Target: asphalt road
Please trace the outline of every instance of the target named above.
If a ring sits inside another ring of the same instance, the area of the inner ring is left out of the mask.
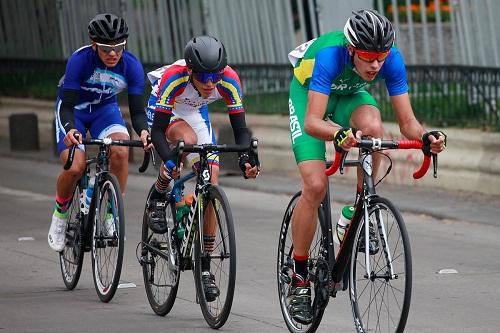
[[[195,300],[193,279],[190,271],[182,274],[178,297],[171,313],[164,317],[156,316],[149,307],[144,290],[140,266],[136,260],[135,249],[140,237],[140,224],[146,191],[154,179],[151,171],[149,175],[131,174],[125,200],[126,208],[126,248],[121,283],[132,282],[136,287],[119,289],[111,303],[106,304],[99,302],[93,286],[90,260],[86,257],[81,280],[74,291],[65,290],[58,264],[58,255],[49,249],[46,238],[54,203],[55,180],[59,165],[36,158],[14,158],[2,155],[0,161],[0,332],[191,332],[210,331]],[[413,259],[413,293],[407,332],[497,332],[500,325],[500,262],[499,247],[500,225],[494,215],[499,206],[490,207],[491,197],[447,193],[447,198],[438,199],[441,191],[426,197],[424,193],[405,199],[402,191],[388,189],[386,194],[403,207],[404,215],[411,240]],[[298,179],[264,176],[255,182],[237,177],[226,178],[221,182],[230,200],[236,225],[238,263],[235,298],[229,319],[221,332],[286,332],[278,303],[275,275],[277,241],[281,218],[291,192],[298,188]],[[354,332],[348,293],[340,293],[337,298],[330,301],[319,332]],[[487,215],[477,214],[453,216],[446,207],[460,207],[474,204],[482,204]],[[441,208],[436,207],[437,214],[420,212],[418,207],[429,206],[429,198],[437,200]],[[452,274],[438,274],[443,269],[457,270]],[[337,188],[341,202],[343,188],[340,184]],[[337,213],[341,204],[334,203],[334,207]]]

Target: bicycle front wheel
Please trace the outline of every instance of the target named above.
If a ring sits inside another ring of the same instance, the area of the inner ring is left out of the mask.
[[[148,218],[147,209],[149,201],[154,185],[150,189],[147,199],[144,214],[142,228],[141,256],[140,261],[142,267],[144,284],[148,300],[152,309],[157,315],[164,316],[169,313],[173,306],[175,301],[178,289],[180,277],[180,257],[178,245],[175,233],[175,204],[172,202],[166,203],[166,219],[168,227],[168,231],[163,234],[154,233],[148,226]]]
[[[112,299],[118,286],[121,273],[124,249],[124,212],[123,201],[119,185],[115,176],[109,173],[104,173],[98,185],[96,182],[97,192],[93,195],[96,202],[93,222],[92,245],[92,266],[94,283],[96,291],[101,301],[108,302]]]
[[[82,192],[79,183],[77,183],[69,209],[68,227],[66,233],[66,243],[62,252],[60,252],[60,264],[63,280],[67,289],[70,290],[74,289],[78,283],[82,269],[84,253],[83,244],[83,213],[81,212],[80,199]]]
[[[358,332],[403,332],[408,316],[411,298],[412,278],[412,269],[410,244],[403,218],[395,206],[388,199],[377,197],[371,200],[368,210],[368,216],[370,225],[369,249],[365,251],[364,229],[366,219],[363,215],[355,235],[355,245],[351,256],[350,271],[350,297],[355,326]]]
[[[291,220],[294,208],[302,192],[298,192],[292,198],[285,212],[280,231],[278,247],[277,266],[277,272],[278,294],[282,314],[289,331],[293,333],[310,333],[316,331],[322,319],[325,304],[322,306],[313,306],[313,321],[308,325],[300,323],[293,319],[289,311],[290,305],[288,299],[291,292],[291,276],[294,270],[292,231],[292,225]],[[327,263],[327,251],[323,245],[320,223],[318,220],[315,234],[309,252],[309,260],[308,265],[310,272],[311,281],[315,287],[316,277],[320,272],[318,269],[318,262]],[[316,292],[317,288],[312,288],[312,299],[316,299],[317,295]],[[318,213],[318,219],[324,218],[320,211]],[[323,296],[323,302],[327,302],[329,296],[327,292],[326,301]],[[323,268],[321,274],[325,273]]]
[[[203,216],[200,220],[200,227],[203,231],[203,239],[200,240],[199,233],[195,240],[195,282],[197,290],[197,294],[203,315],[207,323],[213,328],[219,328],[223,326],[229,316],[233,300],[236,274],[236,246],[232,214],[227,197],[220,187],[211,184],[207,190],[206,194],[199,196],[199,202]],[[206,289],[207,275],[210,275],[211,281],[217,286],[211,288],[210,293]]]

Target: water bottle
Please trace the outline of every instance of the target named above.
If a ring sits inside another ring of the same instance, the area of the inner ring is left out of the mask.
[[[335,233],[334,231],[333,239],[336,244],[340,245],[344,237],[344,235],[352,219],[355,210],[353,206],[349,205],[348,206],[344,206],[341,212],[340,217],[335,228]]]
[[[84,214],[87,214],[89,210],[90,204],[92,197],[94,188],[95,178],[96,177],[92,177],[91,179],[90,177],[88,184],[85,194],[84,208],[83,209]]]
[[[187,196],[183,197],[180,201],[176,203],[176,220],[179,221],[176,232],[177,237],[180,239],[184,238],[185,228],[185,219],[188,215],[189,214],[191,205],[193,201],[193,194],[188,194]]]

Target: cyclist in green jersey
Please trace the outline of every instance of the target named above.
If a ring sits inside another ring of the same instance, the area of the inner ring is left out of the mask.
[[[432,153],[439,153],[445,149],[445,134],[437,131],[427,132],[416,119],[410,103],[405,67],[401,54],[394,45],[395,34],[391,22],[374,10],[359,10],[348,18],[343,31],[328,33],[301,45],[289,53],[289,58],[294,66],[294,74],[291,84],[289,98],[290,126],[292,145],[295,157],[303,183],[302,194],[294,210],[292,218],[292,227],[295,271],[289,296],[290,312],[296,321],[306,324],[312,322],[311,294],[307,266],[309,250],[316,228],[318,208],[326,192],[328,180],[325,174],[325,141],[333,139],[337,149],[349,150],[362,134],[377,137],[383,137],[383,127],[380,113],[376,100],[363,88],[368,84],[384,78],[401,133],[408,139],[422,139],[430,144]],[[374,175],[380,163],[380,158],[374,157]],[[358,176],[358,192],[360,189],[360,180]]]

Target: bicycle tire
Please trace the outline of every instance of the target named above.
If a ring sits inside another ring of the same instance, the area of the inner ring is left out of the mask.
[[[70,290],[74,289],[78,284],[82,269],[84,254],[84,250],[82,241],[83,237],[83,216],[81,210],[80,199],[82,192],[79,183],[77,183],[69,208],[69,212],[68,225],[66,233],[66,241],[65,248],[61,251],[59,255],[61,271],[64,283],[67,289]]]
[[[147,220],[147,209],[150,197],[155,185],[153,185],[148,194],[143,216],[142,231],[142,239],[141,257],[140,261],[142,267],[144,284],[148,301],[152,309],[157,315],[164,316],[170,312],[175,302],[180,279],[180,257],[178,244],[175,233],[171,233],[175,230],[174,222],[175,216],[175,202],[166,203],[166,218],[168,226],[168,232],[164,234],[156,234],[149,228]],[[168,261],[153,251],[148,250],[148,245],[157,249],[161,248],[161,251],[172,254],[171,259],[173,263]],[[170,242],[166,238],[170,236]]]
[[[92,269],[95,288],[99,298],[103,302],[109,302],[113,297],[118,287],[120,278],[123,259],[125,226],[124,221],[124,210],[123,201],[119,184],[115,176],[109,173],[103,173],[98,183],[95,184],[96,188],[93,195],[96,204],[93,222],[91,246],[92,258]],[[112,218],[113,233],[111,236],[105,229],[105,220]]]
[[[366,253],[359,251],[362,234],[364,230],[364,215],[355,233],[355,245],[351,256],[349,281],[351,305],[355,326],[358,332],[374,331],[379,332],[403,332],[407,321],[411,300],[412,278],[411,247],[407,231],[402,216],[395,206],[386,198],[376,197],[370,200],[370,205],[368,210],[370,222],[383,223],[387,237],[387,244],[382,239],[379,226],[376,230],[375,236],[378,243],[378,250],[368,254],[372,276],[372,280],[367,278],[365,265]],[[391,262],[395,276],[391,277],[388,262]],[[385,253],[388,245],[391,261]]]
[[[216,329],[222,327],[228,319],[233,301],[236,275],[236,242],[235,238],[233,220],[229,202],[223,190],[219,186],[211,185],[207,189],[206,194],[199,195],[203,217],[207,216],[209,205],[214,208],[216,220],[215,231],[215,240],[212,252],[203,251],[199,235],[199,232],[195,238],[195,268],[194,275],[198,299],[204,317],[209,326]],[[202,257],[210,261],[210,272],[215,275],[215,280],[220,292],[219,296],[213,301],[209,302],[206,298],[203,286],[202,277]],[[205,218],[200,218],[201,225]]]
[[[289,292],[291,280],[290,272],[293,272],[293,268],[294,264],[292,255],[293,251],[291,224],[291,217],[296,204],[300,197],[301,192],[297,192],[290,201],[285,212],[281,226],[278,245],[277,268],[277,273],[278,295],[282,314],[285,322],[290,332],[295,333],[308,333],[315,332],[320,324],[324,313],[324,308],[315,308],[312,322],[308,325],[302,324],[294,320],[291,316],[288,309],[289,305],[287,299]],[[309,258],[309,267],[320,258],[328,262],[326,252],[323,246],[321,227],[318,220],[316,233],[310,247]],[[315,292],[315,288],[311,287],[312,295],[312,300],[316,297]],[[319,209],[318,219],[322,221],[323,215]],[[313,271],[313,276],[316,274]]]

